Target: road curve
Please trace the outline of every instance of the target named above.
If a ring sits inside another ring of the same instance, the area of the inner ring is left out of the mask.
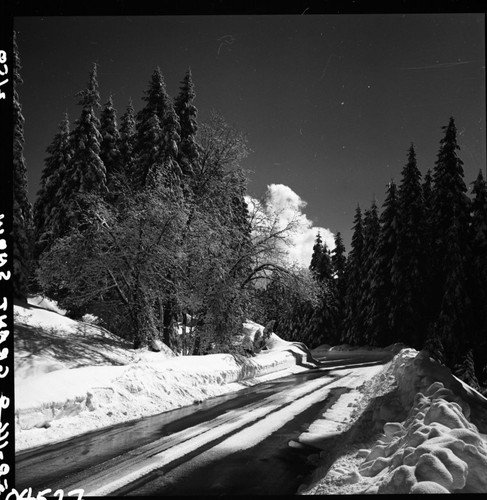
[[[328,407],[353,386],[355,367],[386,362],[391,356],[379,357],[371,353],[363,358],[347,359],[346,354],[335,353],[336,359],[323,361],[321,367],[264,383],[230,394],[213,398],[202,403],[85,434],[60,443],[21,452],[16,457],[16,490],[32,487],[34,491],[46,489],[69,491],[83,488],[85,496],[240,494],[293,494],[312,468],[307,456],[318,451],[313,447],[296,445],[299,436]]]

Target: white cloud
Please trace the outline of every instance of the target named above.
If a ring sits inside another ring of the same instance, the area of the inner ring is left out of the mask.
[[[311,260],[314,243],[318,232],[321,234],[321,238],[330,250],[335,247],[334,239],[334,235],[329,229],[318,226],[314,226],[312,221],[308,217],[304,211],[308,203],[288,186],[281,184],[272,184],[267,186],[267,190],[265,196],[265,211],[268,216],[278,214],[280,227],[284,227],[293,220],[297,220],[297,225],[296,229],[290,237],[291,243],[286,249],[289,255],[289,260],[307,268]],[[249,208],[255,205],[255,201],[247,196],[247,201]]]

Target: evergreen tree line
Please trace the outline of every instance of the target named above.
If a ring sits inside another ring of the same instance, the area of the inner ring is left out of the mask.
[[[215,111],[207,121],[199,125],[194,101],[196,96],[191,71],[187,71],[176,97],[169,97],[161,70],[154,70],[144,95],[142,108],[137,112],[130,101],[119,121],[111,96],[102,104],[98,86],[98,68],[94,63],[85,88],[76,95],[81,114],[72,124],[66,114],[48,148],[36,201],[33,208],[28,204],[25,162],[23,158],[23,119],[17,93],[14,106],[16,174],[20,188],[14,192],[17,225],[12,234],[19,248],[16,296],[25,300],[29,292],[41,293],[55,300],[73,318],[80,318],[88,312],[97,316],[109,330],[132,341],[135,349],[159,339],[181,354],[236,351],[235,340],[242,332],[242,324],[256,305],[255,283],[270,270],[281,269],[272,260],[276,240],[283,232],[253,227],[245,198],[247,178],[240,164],[250,151],[245,136],[231,126]],[[15,45],[17,71],[21,65]],[[16,87],[22,82],[17,72]],[[182,324],[183,335],[176,333]]]
[[[453,373],[475,387],[487,386],[487,186],[481,169],[469,193],[464,180],[463,163],[458,154],[459,150],[455,123],[452,117],[444,131],[434,168],[423,176],[418,168],[414,146],[410,146],[399,185],[392,180],[387,186],[385,200],[380,211],[375,200],[364,212],[357,206],[354,219],[350,253],[345,257],[340,234],[336,234],[336,247],[331,253],[317,236],[310,267],[316,279],[327,292],[323,297],[321,306],[314,312],[317,328],[312,332],[317,344],[343,342],[353,345],[387,346],[398,341],[419,350],[426,347],[432,356],[452,369]]]
[[[107,328],[140,347],[157,338],[184,354],[231,350],[245,317],[253,317],[264,325],[275,319],[275,329],[283,338],[305,342],[309,346],[343,343],[383,346],[399,341],[418,349],[425,348],[471,385],[487,384],[487,188],[481,170],[468,196],[453,118],[445,128],[435,165],[422,179],[411,144],[399,186],[390,181],[381,212],[375,202],[364,212],[356,208],[350,252],[347,257],[340,233],[335,234],[335,247],[331,252],[317,235],[309,269],[289,269],[273,260],[284,231],[271,224],[256,224],[245,201],[247,178],[239,163],[250,153],[244,136],[214,112],[206,123],[198,124],[192,73],[188,71],[175,98],[169,97],[160,68],[153,72],[138,113],[130,101],[119,123],[111,96],[101,105],[96,64],[92,68],[86,88],[77,94],[81,116],[71,124],[66,114],[47,150],[38,196],[33,208],[28,201],[23,128],[24,120],[18,92],[21,65],[14,36],[14,167],[13,244],[15,296],[25,300],[29,292],[40,292],[57,301],[75,319],[88,312],[96,314]],[[175,326],[182,323],[184,335],[175,335]]]

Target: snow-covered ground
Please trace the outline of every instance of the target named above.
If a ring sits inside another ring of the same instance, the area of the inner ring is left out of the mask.
[[[425,351],[418,352],[408,348],[400,350],[386,368],[362,387],[365,396],[359,408],[352,408],[362,416],[353,420],[353,424],[341,429],[342,442],[340,451],[331,464],[325,452],[318,463],[313,485],[301,489],[300,494],[361,494],[450,493],[487,493],[487,399],[452,375],[449,370],[430,359]],[[345,408],[334,417],[342,422],[346,418],[347,412]]]
[[[255,357],[237,359],[232,355],[176,356],[168,349],[158,352],[131,349],[131,345],[95,324],[70,320],[51,301],[33,297],[27,305],[15,305],[15,365],[16,447],[18,451],[65,439],[98,428],[174,409],[276,378],[307,370],[314,365],[306,348],[283,340],[273,333],[267,348]],[[290,446],[313,446],[317,451],[314,481],[299,492],[305,494],[411,493],[422,492],[487,492],[487,399],[452,376],[448,370],[434,362],[423,352],[391,345],[395,358],[384,366],[366,366],[351,371],[347,383],[351,390],[345,393]],[[340,436],[341,444],[334,456],[318,452],[334,436]],[[333,359],[343,347],[322,346],[312,352]],[[250,335],[263,327],[249,321],[244,327]],[[352,354],[363,355],[368,349],[353,349]]]
[[[64,439],[98,428],[159,413],[199,402],[211,397],[235,391],[265,381],[306,370],[313,365],[307,359],[310,353],[298,345],[283,340],[273,333],[269,341],[270,348],[254,358],[237,358],[228,354],[216,354],[204,356],[177,356],[168,348],[158,353],[147,349],[133,350],[130,343],[91,323],[74,321],[68,318],[49,300],[29,299],[30,306],[14,305],[15,336],[15,365],[16,447],[17,451]],[[251,334],[263,328],[255,323],[247,322],[244,329]]]

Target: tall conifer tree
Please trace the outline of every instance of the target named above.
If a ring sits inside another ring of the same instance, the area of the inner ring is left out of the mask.
[[[47,149],[48,156],[44,161],[45,165],[41,176],[40,187],[34,207],[35,241],[35,257],[39,258],[44,251],[48,250],[57,238],[61,236],[63,228],[66,224],[64,220],[65,214],[62,206],[61,191],[65,181],[66,173],[72,157],[72,151],[70,137],[69,119],[66,113],[52,142]]]
[[[346,252],[341,232],[337,232],[334,239],[335,241],[335,246],[331,253],[332,257],[331,257],[334,275],[338,280],[343,279],[344,274],[347,260],[346,256]]]
[[[398,234],[398,221],[399,213],[396,184],[392,181],[388,184],[386,198],[382,207],[382,212],[380,218],[380,231],[375,259],[369,272],[368,279],[370,283],[370,307],[368,311],[366,326],[366,336],[369,342],[375,345],[384,346],[399,340],[395,331],[395,323],[392,317],[392,297],[393,293],[392,270],[397,258]]]
[[[345,312],[346,279],[345,272],[347,260],[345,252],[345,248],[340,231],[335,234],[335,246],[331,253],[331,260],[334,278],[336,302],[336,309],[334,321],[335,338],[338,343],[344,330]]]
[[[159,67],[153,73],[149,86],[143,99],[146,103],[144,107],[137,115],[137,138],[134,152],[135,158],[134,178],[138,188],[143,188],[147,183],[162,182],[169,182],[174,184],[174,181],[181,177],[181,170],[177,162],[181,139],[179,119],[170,98],[167,93],[163,76]]]
[[[473,197],[471,209],[471,231],[472,253],[472,296],[475,318],[475,333],[474,340],[476,347],[474,354],[475,364],[477,371],[477,376],[481,383],[487,383],[487,183],[483,177],[482,170],[480,170],[477,178],[474,182],[472,191]]]
[[[166,85],[160,67],[157,67],[152,74],[148,89],[146,90],[142,99],[146,104],[137,114],[138,133],[143,135],[143,125],[155,114],[161,124],[163,122],[166,109],[165,106],[167,103],[165,96],[167,95],[166,90]]]
[[[423,213],[423,247],[424,251],[423,253],[425,260],[425,268],[430,269],[430,262],[433,246],[433,181],[431,169],[428,169],[424,177],[422,185]],[[429,274],[428,271],[425,275],[425,279],[429,280]]]
[[[82,106],[80,118],[76,121],[71,135],[73,154],[61,191],[62,206],[66,212],[68,221],[66,232],[76,229],[82,229],[95,209],[96,197],[106,195],[107,191],[105,166],[100,157],[100,146],[102,139],[100,132],[100,123],[96,113],[100,106],[100,98],[98,89],[97,68],[96,62],[90,72],[88,86],[78,93],[78,104]]]
[[[345,299],[345,308],[346,312],[345,323],[344,336],[343,340],[352,344],[357,343],[359,333],[362,332],[362,327],[359,323],[359,309],[361,284],[364,275],[363,260],[363,254],[364,240],[362,214],[360,206],[357,206],[354,218],[353,233],[351,243],[351,249],[348,257],[346,269],[346,275],[347,291]]]
[[[144,125],[144,135],[139,137],[139,141],[143,140],[146,146],[139,149],[135,161],[135,168],[133,172],[133,178],[134,182],[139,189],[145,188],[147,186],[152,186],[159,181],[163,166],[162,135],[161,124],[155,112],[150,119]]]
[[[362,274],[363,278],[358,285],[360,292],[357,313],[357,325],[360,343],[369,343],[370,339],[366,335],[366,331],[367,319],[371,312],[372,303],[371,290],[371,281],[369,273],[376,259],[376,251],[378,243],[380,231],[380,226],[377,203],[374,199],[369,210],[366,210],[364,215],[363,230],[363,235],[364,245],[363,243]]]
[[[316,236],[315,244],[313,246],[313,252],[309,268],[316,280],[321,283],[332,280],[333,271],[330,252],[328,248],[321,238],[321,234],[319,232]]]
[[[331,255],[330,251],[324,242],[322,256],[319,268],[319,272],[318,277],[321,282],[331,282],[333,273],[332,265],[331,260]]]
[[[166,102],[164,119],[162,125],[163,151],[163,155],[164,169],[167,181],[175,186],[181,184],[183,174],[178,162],[179,153],[181,144],[181,127],[179,122],[179,118],[169,97],[165,93],[165,98]]]
[[[319,277],[322,289],[321,294],[321,313],[319,320],[316,324],[316,330],[315,337],[317,341],[317,345],[324,342],[335,344],[339,342],[339,329],[338,308],[340,305],[337,298],[338,293],[336,283],[333,274],[332,258],[331,253],[326,244],[324,242]]]
[[[450,258],[448,254],[450,246],[448,242],[448,237],[454,225],[459,233],[459,251],[465,255],[467,248],[468,240],[467,236],[469,224],[469,199],[466,194],[467,190],[464,180],[463,163],[456,153],[460,148],[457,143],[455,120],[451,117],[448,126],[443,127],[445,134],[440,143],[440,147],[433,174],[432,212],[433,250],[438,264],[435,277],[438,290],[442,290],[442,285],[446,278],[447,267],[445,262]]]
[[[424,177],[422,185],[423,209],[423,230],[422,241],[423,251],[424,287],[422,295],[425,309],[424,312],[427,331],[432,331],[432,327],[436,319],[434,311],[435,297],[434,274],[433,272],[434,266],[433,262],[435,257],[433,253],[434,226],[433,225],[433,181],[431,169],[428,169]]]
[[[308,341],[315,345],[325,342],[334,344],[337,340],[336,329],[336,318],[338,310],[337,294],[333,276],[333,271],[331,259],[331,254],[326,244],[322,242],[321,234],[318,232],[313,248],[313,252],[309,268],[313,277],[319,285],[320,289],[319,303],[312,309],[312,313],[307,322],[307,329]]]
[[[450,118],[449,125],[443,128],[445,134],[440,143],[440,147],[433,175],[434,182],[432,212],[433,248],[433,287],[438,291],[433,308],[437,316],[436,329],[445,350],[446,361],[450,369],[457,364],[471,346],[472,321],[468,286],[466,282],[470,257],[469,233],[470,201],[466,193],[467,189],[464,181],[463,163],[456,153],[459,149],[454,119]]]
[[[444,357],[446,365],[458,376],[473,386],[478,385],[477,380],[472,384],[475,375],[473,366],[465,366],[465,362],[471,362],[471,352],[473,348],[472,321],[472,310],[468,287],[468,257],[462,252],[463,242],[461,236],[464,231],[459,225],[458,220],[454,219],[447,233],[450,248],[444,261],[445,269],[445,276],[439,314],[436,323],[436,329],[444,349]]]
[[[175,110],[179,118],[181,129],[181,145],[178,157],[179,164],[180,164],[184,174],[190,176],[194,174],[193,167],[199,156],[198,147],[196,140],[196,134],[198,129],[197,122],[197,109],[193,103],[196,96],[193,83],[191,69],[188,69],[183,81],[182,80],[179,94],[176,98],[174,104]]]
[[[135,113],[132,101],[130,99],[125,112],[122,116],[120,122],[120,148],[121,160],[123,168],[123,178],[126,182],[131,178],[134,166],[134,152],[137,134],[136,128]]]
[[[395,269],[394,281],[396,291],[395,295],[394,314],[398,337],[404,342],[414,348],[421,349],[426,333],[425,307],[422,295],[424,291],[425,258],[424,251],[424,220],[425,216],[421,178],[421,174],[418,168],[414,147],[412,143],[409,149],[407,162],[402,171],[402,178],[398,193],[399,215],[399,231],[397,265]]]
[[[309,267],[310,270],[317,279],[320,269],[323,252],[323,244],[320,232],[318,232],[316,237],[310,264]]]
[[[15,297],[26,300],[28,291],[32,253],[32,234],[33,230],[32,207],[28,199],[28,187],[27,170],[23,153],[24,145],[24,119],[18,91],[18,87],[23,83],[20,74],[21,66],[15,31],[14,33],[13,42],[13,66],[12,70],[13,76],[13,223],[12,230],[13,252],[13,289]]]
[[[112,97],[111,95],[103,107],[100,118],[100,132],[101,136],[100,153],[100,157],[105,167],[106,171],[107,188],[112,197],[120,190],[120,177],[122,173],[122,159],[120,150],[121,144],[120,134],[118,128],[116,110],[114,109]]]
[[[422,185],[423,210],[425,217],[425,224],[431,217],[432,206],[433,200],[433,193],[432,195],[433,187],[433,182],[431,169],[428,169],[424,177]]]

